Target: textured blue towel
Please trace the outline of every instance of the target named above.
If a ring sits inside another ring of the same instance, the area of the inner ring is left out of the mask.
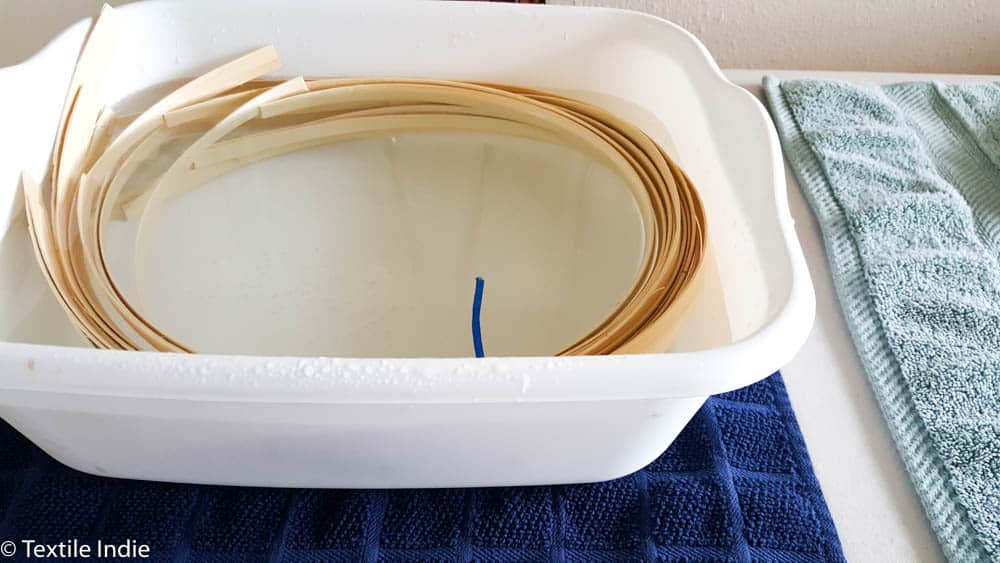
[[[754,385],[709,400],[667,452],[640,472],[609,482],[586,485],[481,489],[361,491],[344,490],[297,490],[196,486],[100,478],[73,471],[52,460],[3,423],[0,428],[0,540],[54,542],[77,539],[82,543],[137,541],[151,546],[152,560],[195,561],[652,561],[843,561],[841,549],[779,374]]]
[[[1000,83],[960,86],[926,83],[909,83],[879,86],[813,80],[780,82],[769,78],[764,85],[788,157],[821,224],[838,293],[854,340],[899,451],[946,555],[954,562],[1000,561]]]

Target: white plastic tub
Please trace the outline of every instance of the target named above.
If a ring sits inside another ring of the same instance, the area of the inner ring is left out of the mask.
[[[784,177],[778,141],[765,111],[752,96],[726,81],[703,46],[684,30],[654,17],[616,10],[449,2],[391,4],[242,0],[231,2],[152,1],[120,8],[126,29],[105,101],[116,105],[271,42],[284,60],[283,76],[410,76],[495,81],[567,92],[606,106],[636,121],[677,159],[698,186],[709,216],[713,263],[706,288],[674,350],[663,354],[600,357],[358,358],[313,357],[304,343],[301,357],[132,353],[93,350],[80,345],[37,272],[20,212],[17,178],[22,167],[42,178],[66,87],[90,21],[77,23],[25,64],[0,70],[0,194],[6,234],[0,258],[0,416],[57,459],[84,472],[121,477],[187,482],[306,487],[433,487],[587,482],[614,478],[643,467],[666,448],[708,396],[750,384],[781,368],[798,350],[809,332],[814,312],[812,289],[786,204]],[[170,317],[175,325],[219,349],[252,345],[252,331],[237,332],[239,342],[212,341],[214,333],[181,312]],[[606,295],[613,295],[621,269],[594,263],[593,271],[609,270]],[[625,218],[611,225],[628,234],[628,212],[608,210]],[[487,285],[487,295],[504,295],[503,284]],[[433,355],[461,355],[447,345]],[[196,283],[211,284],[215,274]]]

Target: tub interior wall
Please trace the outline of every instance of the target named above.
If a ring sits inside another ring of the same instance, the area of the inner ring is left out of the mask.
[[[284,63],[281,76],[415,76],[503,82],[556,90],[591,101],[634,121],[676,158],[697,185],[708,212],[711,254],[705,289],[677,343],[676,350],[705,349],[741,339],[765,324],[788,298],[790,277],[784,258],[765,260],[766,251],[784,248],[778,226],[759,218],[774,216],[775,202],[769,186],[759,180],[770,176],[772,163],[746,159],[721,159],[722,146],[747,146],[768,141],[743,121],[746,114],[717,102],[718,92],[696,92],[685,72],[668,53],[650,48],[660,27],[644,20],[605,18],[596,23],[570,10],[521,12],[523,26],[513,29],[482,24],[488,6],[444,14],[430,2],[404,19],[390,8],[325,5],[308,7],[327,11],[303,22],[290,11],[307,8],[292,5],[267,17],[243,20],[223,4],[193,6],[161,1],[141,10],[123,8],[124,32],[105,97],[112,104],[144,102],[135,93],[149,92],[182,76],[190,76],[261,45],[274,43]],[[15,221],[0,247],[0,338],[11,341],[82,345],[39,275],[23,221]],[[453,33],[425,36],[419,29],[440,17],[448,17]],[[322,49],[315,38],[332,36],[351,49]],[[498,61],[488,45],[507,44],[510,48]],[[253,1],[244,3],[244,10],[267,9]],[[752,177],[753,186],[742,182]]]

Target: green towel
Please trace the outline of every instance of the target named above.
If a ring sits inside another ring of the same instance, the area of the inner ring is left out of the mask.
[[[878,86],[807,80],[782,82],[768,76],[763,84],[787,156],[821,225],[840,301],[861,359],[902,458],[947,557],[953,561],[1000,561],[1000,261],[1000,82],[966,87],[923,82]]]

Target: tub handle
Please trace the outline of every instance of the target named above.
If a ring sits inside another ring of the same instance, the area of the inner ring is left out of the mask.
[[[20,175],[24,170],[40,181],[45,178],[49,162],[49,158],[59,119],[77,58],[93,20],[87,18],[72,25],[26,61],[17,65],[0,68],[0,90],[2,97],[0,104],[0,236],[5,235],[10,227],[22,216],[23,200],[20,194]]]

